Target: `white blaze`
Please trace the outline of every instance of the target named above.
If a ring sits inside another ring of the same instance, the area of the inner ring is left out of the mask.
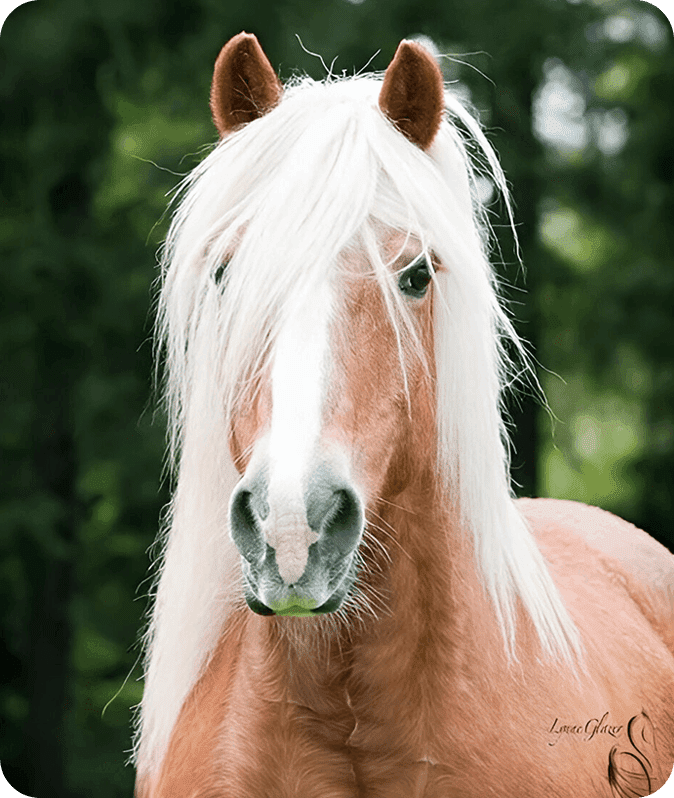
[[[268,496],[269,514],[262,527],[267,541],[275,550],[277,565],[282,578],[288,585],[296,582],[305,570],[308,557],[308,547],[319,538],[307,523],[304,495],[307,473],[319,440],[322,423],[322,405],[328,365],[328,339],[332,302],[330,287],[326,281],[310,293],[310,301],[304,301],[290,312],[278,336],[272,370],[272,416],[269,440],[269,475]]]

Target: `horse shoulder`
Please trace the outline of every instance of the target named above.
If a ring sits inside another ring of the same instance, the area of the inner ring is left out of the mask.
[[[624,589],[645,618],[674,655],[674,556],[662,545],[645,532],[632,524],[602,509],[573,501],[550,499],[520,499],[517,503],[519,509],[528,522],[555,578],[569,574],[573,571],[602,577]]]

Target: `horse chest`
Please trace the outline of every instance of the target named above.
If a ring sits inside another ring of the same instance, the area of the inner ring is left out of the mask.
[[[644,718],[638,713],[622,725],[606,711],[600,716],[566,724],[556,717],[548,728],[535,729],[536,719],[519,726],[513,717],[474,719],[473,726],[455,735],[450,724],[430,743],[441,760],[415,754],[412,746],[405,750],[404,742],[395,730],[380,728],[368,736],[357,727],[345,743],[327,742],[326,728],[311,737],[301,733],[284,740],[288,747],[284,747],[278,738],[278,753],[272,768],[265,767],[247,774],[245,795],[272,798],[471,798],[490,796],[526,798],[559,797],[575,794],[600,798],[615,798],[624,794],[647,795],[664,783],[667,774],[658,770],[654,749],[644,728]],[[274,783],[268,783],[269,773],[274,773]],[[631,722],[633,727],[631,734],[626,728]]]
[[[516,701],[507,698],[508,689],[484,682],[457,683],[444,701],[436,683],[436,701],[410,684],[402,684],[392,671],[389,683],[368,684],[369,693],[351,694],[345,688],[348,678],[323,685],[299,675],[296,683],[266,684],[254,668],[230,668],[216,656],[202,690],[195,692],[176,730],[159,788],[151,793],[152,798],[338,798],[478,798],[489,796],[532,798],[576,794],[596,798],[617,798],[629,787],[634,795],[652,792],[668,774],[657,772],[655,750],[639,744],[653,734],[638,710],[626,717],[627,707],[588,705],[585,718],[562,703],[547,707],[542,691],[521,690]],[[224,678],[226,667],[232,680]]]

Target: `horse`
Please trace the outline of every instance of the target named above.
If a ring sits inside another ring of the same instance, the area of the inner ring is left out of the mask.
[[[478,122],[448,90],[434,57],[417,42],[402,40],[385,73],[280,82],[255,36],[243,32],[226,43],[215,64],[209,104],[220,140],[183,183],[164,248],[157,326],[175,487],[161,537],[162,555],[146,639],[145,685],[135,741],[136,798],[541,798],[645,796],[666,783],[674,761],[674,557],[646,533],[602,510],[567,501],[513,498],[501,397],[527,355],[505,308],[489,258],[490,222],[477,194],[478,178],[487,173],[511,209],[502,168]]]

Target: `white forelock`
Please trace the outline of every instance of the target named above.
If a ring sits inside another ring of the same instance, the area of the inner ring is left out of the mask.
[[[508,201],[505,179],[492,150],[477,124],[454,97],[447,95],[448,116],[427,154],[408,142],[379,111],[380,77],[359,77],[320,83],[305,78],[288,86],[279,107],[221,141],[186,180],[165,247],[157,336],[166,358],[166,398],[171,440],[170,455],[180,468],[147,643],[147,671],[137,744],[138,770],[148,773],[160,763],[181,706],[213,649],[224,621],[241,596],[237,553],[227,533],[227,502],[238,477],[229,459],[228,424],[241,398],[270,363],[289,303],[335,276],[344,248],[363,246],[383,292],[404,352],[414,337],[389,269],[375,243],[382,225],[414,234],[446,267],[436,275],[435,331],[438,404],[438,468],[475,541],[476,561],[493,602],[509,649],[513,650],[515,603],[518,596],[530,615],[546,652],[569,660],[578,638],[527,527],[512,503],[500,396],[510,370],[499,342],[506,337],[524,354],[499,300],[486,252],[485,213],[477,204],[469,147],[481,151],[483,166]]]

